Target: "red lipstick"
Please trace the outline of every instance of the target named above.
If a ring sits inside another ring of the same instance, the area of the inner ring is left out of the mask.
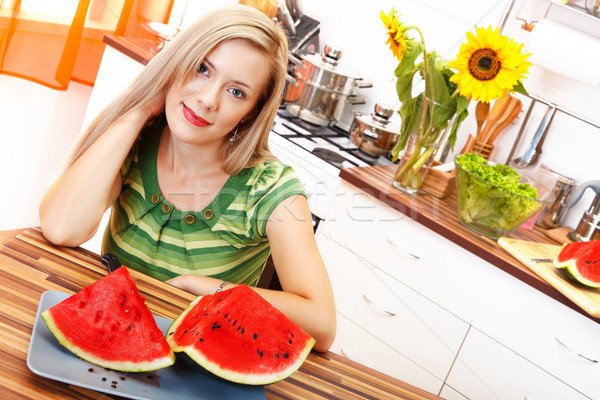
[[[199,127],[207,127],[205,126],[211,125],[209,122],[197,115],[189,108],[184,104],[183,105],[183,113],[185,118],[192,124]]]

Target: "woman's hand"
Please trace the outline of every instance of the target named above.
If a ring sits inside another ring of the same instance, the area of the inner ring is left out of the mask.
[[[146,120],[147,120],[157,115],[163,111],[165,107],[165,103],[166,95],[165,91],[161,91],[158,95],[151,99],[139,109],[146,114]]]

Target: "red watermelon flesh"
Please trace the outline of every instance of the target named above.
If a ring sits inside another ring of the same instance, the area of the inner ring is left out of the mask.
[[[596,288],[600,287],[600,240],[591,240],[593,241],[568,243],[562,246],[553,261],[555,267],[565,269],[569,272],[572,277],[584,285]]]
[[[145,303],[145,299],[139,292],[126,267],[121,267],[58,304],[45,311],[41,315],[50,330],[60,343],[76,355],[89,362],[107,368],[120,371],[151,371],[174,364],[175,356]]]
[[[225,379],[240,383],[261,385],[275,382],[286,378],[298,369],[304,361],[315,343],[314,339],[254,291],[245,285],[239,285],[232,289],[195,299],[174,322],[167,333],[167,340],[175,352],[186,352],[193,360],[210,372]]]

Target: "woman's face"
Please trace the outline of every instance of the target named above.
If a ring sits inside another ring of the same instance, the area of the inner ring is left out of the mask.
[[[255,105],[264,90],[269,73],[270,64],[267,56],[253,47],[242,39],[234,39],[222,43],[209,54],[196,71],[194,77],[187,82],[176,81],[169,89],[166,96],[165,111],[171,134],[180,141],[190,144],[214,144],[219,147],[241,120],[245,120],[252,116]]]

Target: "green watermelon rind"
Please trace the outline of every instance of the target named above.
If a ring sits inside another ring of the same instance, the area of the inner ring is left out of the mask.
[[[127,372],[144,372],[158,370],[173,365],[175,361],[175,354],[171,353],[165,357],[156,359],[151,362],[139,362],[111,360],[106,360],[101,358],[95,357],[66,338],[56,325],[52,316],[50,308],[40,314],[51,332],[61,345],[82,359],[96,365],[113,370]]]
[[[589,250],[586,246],[590,246],[597,245],[597,243],[585,242],[574,242],[568,243],[562,245],[553,260],[553,265],[559,269],[566,270],[571,276],[574,279],[578,282],[586,286],[593,288],[600,288],[600,282],[593,281],[586,278],[581,274],[577,266],[576,256],[585,256]],[[572,246],[578,246],[582,249],[576,251],[567,259],[561,259],[561,256],[564,256],[564,251]],[[596,242],[600,243],[600,241],[591,241]],[[600,269],[600,264],[598,268]]]
[[[288,377],[298,370],[308,356],[312,348],[316,342],[314,338],[310,337],[303,348],[299,352],[295,363],[290,364],[287,368],[276,373],[260,374],[239,373],[228,369],[223,369],[217,364],[209,360],[192,346],[178,346],[172,338],[171,332],[175,332],[186,316],[193,309],[196,304],[202,300],[203,296],[199,296],[186,307],[186,308],[173,322],[169,328],[166,337],[169,344],[174,352],[183,352],[205,369],[214,374],[222,378],[233,382],[251,385],[268,385],[282,380]]]

